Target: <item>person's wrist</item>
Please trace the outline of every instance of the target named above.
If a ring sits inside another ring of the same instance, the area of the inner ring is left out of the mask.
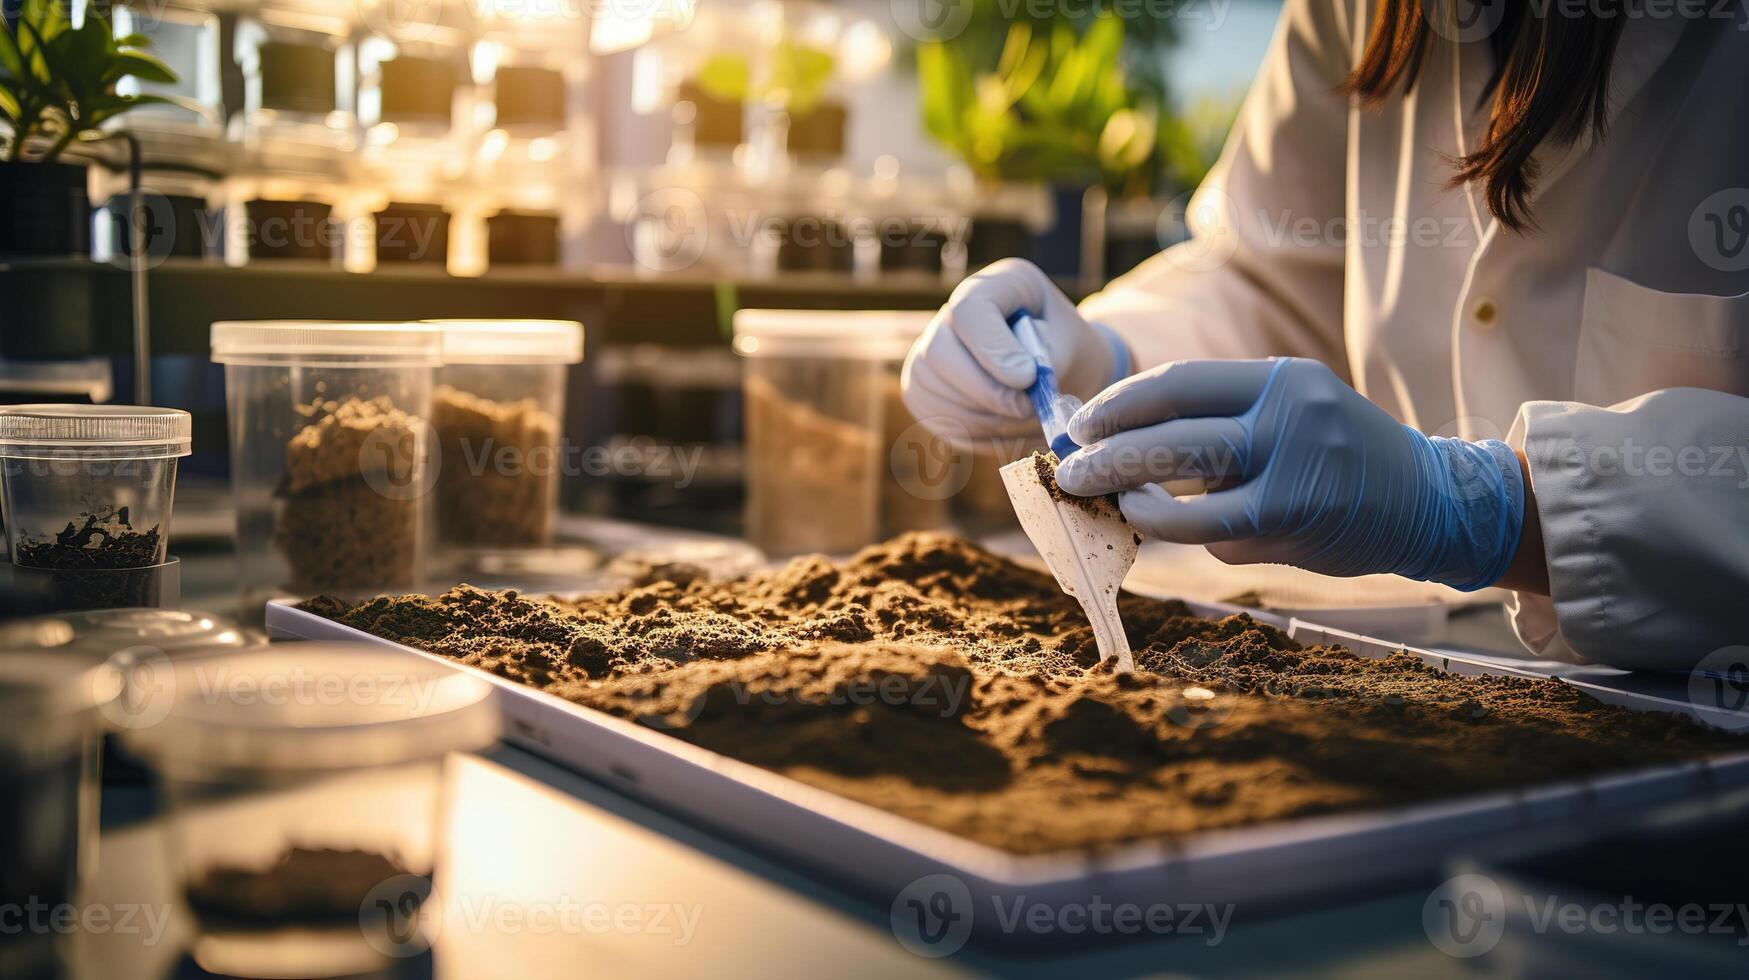
[[[1089,322],[1094,332],[1106,344],[1110,357],[1110,365],[1105,383],[1100,390],[1127,378],[1133,370],[1133,359],[1127,343],[1114,329],[1103,323]]]
[[[1412,546],[1405,562],[1393,571],[1411,578],[1442,583],[1467,593],[1498,583],[1512,565],[1522,532],[1524,516],[1524,489],[1521,469],[1515,452],[1503,442],[1488,440],[1474,443],[1452,438],[1428,437],[1405,427],[1415,448],[1422,487],[1409,536]]]

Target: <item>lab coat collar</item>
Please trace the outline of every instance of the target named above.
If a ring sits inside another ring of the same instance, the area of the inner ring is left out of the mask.
[[[1671,55],[1689,19],[1666,7],[1664,16],[1653,16],[1642,7],[1640,15],[1630,16],[1621,33],[1612,67],[1606,117],[1612,123]],[[1456,59],[1455,102],[1460,151],[1467,154],[1485,131],[1475,115],[1482,90],[1493,70],[1493,59],[1486,39],[1464,43]],[[1561,147],[1545,143],[1534,156],[1541,170],[1530,194],[1532,204],[1593,149],[1597,136],[1588,126],[1571,146]],[[1478,186],[1465,185],[1473,208],[1481,210]]]

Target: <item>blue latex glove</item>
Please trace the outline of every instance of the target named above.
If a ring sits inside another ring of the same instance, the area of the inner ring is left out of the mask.
[[[1084,406],[1071,421],[1069,435],[1085,448],[1064,461],[1056,476],[1064,490],[1083,496],[1119,492],[1123,513],[1140,531],[1168,541],[1203,544],[1227,563],[1283,563],[1335,576],[1392,573],[1472,591],[1495,583],[1511,564],[1523,527],[1524,490],[1518,457],[1506,444],[1428,437],[1403,425],[1348,386],[1322,363],[1303,358],[1262,361],[1192,361],[1165,365],[1115,385]],[[1158,484],[1188,480],[1210,489],[1204,495],[1175,498]]]

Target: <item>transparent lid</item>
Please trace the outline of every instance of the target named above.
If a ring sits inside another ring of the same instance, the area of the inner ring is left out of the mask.
[[[25,622],[40,624],[43,630],[54,628],[66,631],[69,643],[80,651],[106,658],[129,648],[143,648],[171,655],[242,648],[264,644],[261,637],[222,617],[202,612],[153,608],[118,608],[71,613]]]
[[[51,650],[13,651],[0,655],[0,716],[6,720],[0,727],[0,750],[12,757],[36,758],[62,755],[74,750],[102,727],[97,712],[120,694],[119,676],[109,668]]]
[[[483,320],[434,320],[426,322],[442,330],[445,364],[514,364],[547,363],[576,364],[584,359],[584,329],[582,324],[574,321],[518,320]]]
[[[748,357],[810,357],[882,360],[901,360],[932,319],[934,312],[916,311],[807,311],[746,309],[737,311],[733,317],[734,349]]]
[[[131,457],[139,457],[142,451],[160,450],[163,456],[185,456],[191,452],[191,417],[188,412],[174,409],[138,406],[55,404],[31,404],[0,407],[0,458],[46,449],[65,450],[119,450]]]
[[[188,778],[219,777],[228,772],[342,770],[439,758],[449,752],[482,749],[498,739],[498,714],[489,683],[416,654],[360,643],[296,642],[172,660],[166,672],[161,661],[151,669],[129,672],[131,724],[124,726],[127,745],[169,774]]]
[[[212,360],[226,364],[259,364],[310,361],[331,364],[357,362],[378,365],[435,366],[441,363],[442,337],[433,326],[415,323],[349,323],[301,321],[214,322],[211,332]]]

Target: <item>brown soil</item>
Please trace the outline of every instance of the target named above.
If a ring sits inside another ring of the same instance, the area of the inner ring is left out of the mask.
[[[447,542],[468,545],[519,546],[544,544],[551,536],[557,486],[556,458],[540,459],[540,454],[556,451],[559,435],[559,422],[532,399],[509,402],[494,401],[445,385],[433,391],[432,423],[442,447],[437,485],[438,531]],[[511,455],[507,463],[498,456],[507,451]],[[476,472],[473,463],[484,463],[484,468]]]
[[[279,928],[332,923],[357,924],[365,900],[377,886],[410,873],[390,859],[371,851],[310,849],[300,847],[286,850],[273,867],[262,869],[219,867],[208,870],[202,878],[187,885],[187,896],[191,909],[210,924],[233,928]],[[422,901],[429,893],[428,881],[415,897]]]
[[[301,591],[368,589],[411,585],[415,580],[419,543],[419,502],[412,466],[423,466],[418,419],[396,408],[388,398],[320,401],[299,410],[310,422],[289,440],[280,494],[284,499],[274,540],[291,567],[291,588]]]
[[[1139,671],[1121,676],[1099,669],[1092,632],[1076,604],[1048,578],[947,535],[914,533],[865,550],[844,565],[806,556],[778,570],[732,581],[653,582],[621,592],[557,602],[460,586],[438,597],[383,598],[357,605],[324,596],[304,608],[382,636],[435,652],[964,837],[1023,854],[1092,847],[1339,811],[1408,803],[1684,760],[1747,746],[1675,716],[1637,713],[1602,704],[1559,682],[1447,675],[1406,654],[1371,661],[1340,647],[1303,647],[1244,614],[1213,622],[1193,616],[1183,604],[1125,595],[1120,602]]]

